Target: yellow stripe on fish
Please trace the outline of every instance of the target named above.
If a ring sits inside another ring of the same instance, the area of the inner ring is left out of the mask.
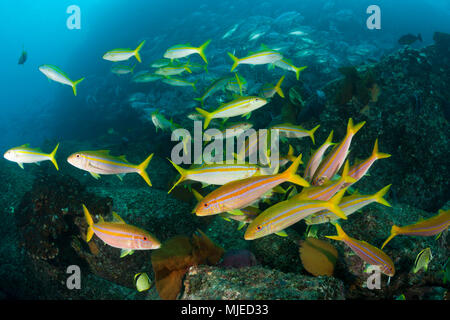
[[[329,209],[337,215],[344,219],[346,219],[344,212],[339,208],[338,204],[346,191],[346,189],[340,191],[337,195],[328,201],[314,200],[301,200],[291,199],[278,203],[264,211],[253,220],[248,227],[244,236],[245,240],[253,240],[273,233],[277,233],[305,218],[317,212],[325,209]]]
[[[438,215],[432,217],[426,220],[420,221],[414,224],[400,227],[395,225],[392,226],[391,233],[387,240],[383,243],[382,248],[391,240],[398,235],[421,236],[430,236],[438,234],[446,230],[450,227],[450,210],[440,210]]]
[[[258,109],[267,104],[267,100],[263,98],[255,96],[250,96],[246,97],[241,97],[237,99],[222,105],[215,111],[209,112],[199,108],[196,108],[196,111],[200,113],[205,119],[204,125],[204,129],[206,129],[212,119],[219,118],[227,118],[241,115],[245,115],[250,113],[255,110]]]
[[[43,152],[38,148],[30,148],[28,144],[13,148],[5,152],[4,158],[10,161],[15,162],[24,170],[23,163],[34,163],[39,164],[39,162],[48,160],[52,162],[57,170],[59,169],[55,156],[59,146],[59,142],[52,152],[48,154]]]
[[[365,123],[365,121],[361,122],[356,125],[353,125],[353,121],[351,117],[348,122],[346,135],[342,141],[332,149],[332,150],[328,155],[321,163],[314,176],[312,180],[312,185],[320,185],[332,178],[339,170],[343,164],[348,154],[348,151],[353,137],[361,128]]]
[[[220,187],[209,194],[195,207],[194,212],[199,216],[204,216],[217,214],[243,208],[249,206],[257,201],[268,192],[279,185],[284,182],[289,182],[308,187],[309,183],[296,174],[298,167],[301,162],[301,155],[299,155],[291,166],[287,170],[282,173],[271,175],[254,176],[246,179],[230,182]]]
[[[382,204],[386,206],[391,207],[391,206],[383,197],[388,191],[391,185],[388,185],[373,195],[366,195],[354,194],[350,196],[343,198],[339,205],[347,217],[352,214],[356,212],[362,208],[374,202]],[[320,224],[330,222],[334,222],[340,218],[328,210],[324,210],[313,215],[304,220],[309,225]]]
[[[97,179],[98,179],[100,174],[108,175],[113,174],[118,175],[121,179],[121,175],[129,173],[138,173],[145,181],[151,187],[151,182],[146,171],[149,163],[153,156],[153,153],[139,165],[135,165],[128,162],[124,156],[119,157],[110,155],[108,150],[100,150],[98,151],[80,151],[69,156],[67,160],[70,164],[82,170],[87,171]]]
[[[336,223],[335,226],[337,230],[338,236],[325,236],[328,238],[339,241],[342,241],[348,246],[363,260],[367,263],[371,265],[379,266],[381,272],[391,277],[395,274],[395,268],[391,258],[388,256],[381,250],[364,241],[362,241],[349,237],[344,231],[339,224]]]

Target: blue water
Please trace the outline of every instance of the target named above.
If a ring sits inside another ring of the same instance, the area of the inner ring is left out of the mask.
[[[98,79],[109,77],[111,63],[101,58],[105,51],[119,47],[134,47],[143,39],[147,39],[146,50],[152,48],[152,55],[144,58],[146,64],[158,58],[153,52],[160,52],[161,56],[166,49],[173,44],[190,42],[197,45],[209,38],[214,39],[208,51],[214,51],[214,46],[227,46],[220,39],[231,26],[252,16],[266,16],[274,18],[287,11],[298,11],[304,16],[304,25],[326,30],[328,19],[341,10],[351,9],[355,25],[349,28],[342,28],[343,36],[350,42],[357,36],[366,37],[370,43],[380,41],[393,44],[391,49],[398,48],[396,40],[405,33],[421,34],[425,42],[414,44],[418,46],[431,44],[434,31],[450,32],[450,6],[448,1],[328,1],[289,1],[204,1],[130,0],[126,1],[82,0],[75,1],[31,0],[14,1],[6,0],[0,3],[2,76],[0,86],[1,115],[0,124],[0,149],[4,149],[24,143],[41,144],[46,138],[55,139],[77,136],[76,129],[93,112],[84,110],[88,91],[98,84]],[[49,81],[37,70],[40,64],[52,64],[58,66],[74,79],[84,76],[88,79],[79,86],[79,95],[74,98],[70,88]],[[379,4],[382,14],[382,30],[365,30],[366,7],[372,4]],[[67,7],[74,4],[81,8],[81,30],[67,30],[66,21],[69,16],[66,12]],[[28,54],[28,61],[22,66],[17,64],[23,45]],[[161,47],[155,48],[152,39],[163,36],[164,40],[157,43]],[[173,90],[166,85],[165,90]],[[168,109],[176,107],[167,105]]]

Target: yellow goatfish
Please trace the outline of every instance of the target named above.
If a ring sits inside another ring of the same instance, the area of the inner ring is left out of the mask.
[[[281,85],[285,77],[284,74],[280,79],[274,87],[274,85],[270,83],[263,86],[261,89],[260,95],[265,98],[272,98],[277,92],[280,97],[285,98],[284,94],[281,88]]]
[[[381,272],[391,277],[395,274],[395,269],[394,264],[389,256],[388,256],[381,250],[364,241],[362,241],[349,237],[344,231],[339,224],[336,223],[335,226],[337,230],[338,236],[325,236],[328,238],[339,241],[342,241],[348,246],[363,260],[367,263],[371,265],[379,266]]]
[[[357,193],[350,196],[344,197],[339,204],[339,208],[340,207],[347,217],[353,213],[370,204],[376,202],[382,204],[386,206],[391,207],[391,206],[383,197],[388,191],[391,185],[388,185],[376,193],[372,195],[361,195]],[[340,218],[328,210],[324,210],[313,215],[307,218],[305,221],[308,225],[320,224],[328,222],[332,222],[337,220]]]
[[[101,216],[99,222],[94,224],[93,220],[86,206],[83,203],[83,209],[86,220],[88,224],[88,228],[86,237],[86,241],[89,242],[94,234],[95,234],[104,242],[110,246],[121,249],[121,258],[134,252],[134,250],[147,250],[160,248],[161,244],[155,237],[148,232],[135,226],[127,224],[124,221],[117,213],[113,212],[113,216],[114,220],[111,222],[105,222]]]
[[[332,142],[333,134],[333,129],[330,134],[326,140],[311,156],[306,166],[304,176],[305,180],[306,180],[311,183],[311,180],[320,164],[327,149],[331,146],[337,144]]]
[[[196,108],[196,111],[200,113],[205,119],[204,125],[204,129],[206,129],[212,119],[221,118],[226,118],[243,115],[248,117],[252,111],[258,109],[267,104],[267,100],[263,98],[255,96],[249,96],[245,97],[241,97],[237,99],[222,105],[216,110],[212,112],[208,112],[200,108]]]
[[[278,130],[279,132],[280,137],[295,138],[301,138],[309,136],[314,144],[315,144],[314,136],[314,132],[321,126],[319,125],[310,130],[307,130],[302,127],[298,125],[294,125],[289,123],[283,123],[285,124],[276,125],[271,127],[270,129],[274,130]]]
[[[199,216],[207,216],[235,210],[250,206],[261,198],[267,193],[284,182],[289,182],[308,187],[309,183],[296,174],[298,167],[301,162],[301,153],[288,169],[282,173],[271,175],[254,176],[246,179],[230,182],[220,187],[209,194],[195,207],[194,212]]]
[[[378,150],[378,139],[376,139],[373,150],[372,155],[367,159],[361,162],[354,165],[350,168],[349,175],[350,176],[355,179],[355,183],[365,175],[376,160],[390,157],[392,155],[385,153],[380,153]],[[348,183],[344,185],[347,186],[351,185],[351,183]]]
[[[282,60],[275,61],[273,64],[273,65],[283,69],[285,70],[292,71],[296,73],[296,79],[299,80],[299,76],[300,72],[307,68],[307,66],[299,67],[294,66],[290,60],[286,59],[280,59]]]
[[[421,236],[430,236],[438,234],[449,228],[450,224],[450,210],[439,210],[439,214],[428,219],[420,221],[414,224],[400,227],[393,225],[391,230],[391,234],[385,242],[383,243],[382,248],[391,240],[398,235]]]
[[[338,205],[347,189],[345,189],[340,191],[337,195],[328,201],[314,200],[298,200],[292,199],[280,202],[270,207],[259,215],[251,222],[246,231],[244,237],[247,240],[252,240],[274,233],[281,233],[278,235],[284,235],[283,230],[303,219],[321,210],[327,209],[344,219],[347,219],[345,215]]]
[[[195,53],[199,54],[206,64],[208,64],[207,58],[206,57],[204,53],[204,51],[211,41],[210,39],[203,44],[199,47],[193,47],[189,44],[185,44],[177,45],[171,47],[163,54],[164,58],[173,59],[177,59],[185,57]]]
[[[257,65],[274,63],[274,62],[279,60],[283,58],[282,54],[276,51],[272,50],[264,50],[257,52],[253,53],[246,57],[240,59],[228,52],[229,57],[233,60],[233,65],[231,69],[231,73],[238,65],[243,64]]]
[[[113,174],[118,176],[121,181],[124,174],[131,173],[138,173],[150,187],[151,183],[146,171],[149,163],[153,156],[153,153],[139,165],[135,165],[128,162],[124,156],[111,156],[109,150],[101,150],[97,151],[80,151],[69,156],[67,160],[70,164],[82,170],[88,171],[95,179],[100,179],[100,174],[107,175]]]
[[[10,149],[4,154],[4,158],[10,161],[15,162],[24,170],[23,163],[34,163],[38,164],[42,161],[50,160],[54,165],[57,170],[59,170],[55,157],[56,152],[59,146],[59,142],[54,149],[50,154],[43,153],[40,148],[30,148],[28,144],[17,147]]]
[[[312,185],[320,185],[332,178],[339,170],[344,163],[347,156],[353,136],[358,132],[365,123],[365,121],[361,122],[356,125],[353,125],[353,121],[351,117],[348,122],[346,135],[342,141],[337,145],[333,149],[321,163],[319,167],[316,171],[312,180]]]
[[[147,41],[143,40],[138,46],[135,50],[127,49],[114,49],[105,53],[103,57],[103,59],[114,62],[123,61],[127,60],[134,56],[139,62],[142,62],[141,59],[139,52],[145,43]]]
[[[179,166],[169,159],[168,159],[179,173],[180,173],[181,177],[168,192],[169,193],[180,183],[186,180],[193,180],[208,185],[223,185],[229,182],[243,179],[263,173],[264,169],[256,165],[248,164],[217,164],[205,165],[190,169],[185,169]]]

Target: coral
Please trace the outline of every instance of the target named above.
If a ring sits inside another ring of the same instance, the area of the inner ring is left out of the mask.
[[[341,281],[332,277],[314,277],[290,273],[286,273],[257,266],[252,267],[224,269],[216,267],[206,266],[199,266],[190,268],[184,281],[185,289],[181,299],[185,300],[210,299],[237,300],[273,300],[277,299],[286,300],[324,300],[328,299],[339,300],[344,299],[344,287]]]
[[[361,75],[355,67],[344,67],[339,69],[339,70],[345,77],[338,92],[337,93],[335,102],[340,105],[344,105],[351,101],[354,97],[356,99],[355,103],[359,104],[363,106],[367,105],[370,101],[374,101],[377,99],[377,95],[379,91],[378,85],[376,85],[373,74],[369,71],[367,71]]]
[[[315,276],[319,276],[323,275],[332,276],[333,274],[335,265],[338,257],[338,253],[335,247],[328,242],[314,238],[309,237],[302,241],[301,240],[299,251],[301,260],[303,265],[307,271]]]
[[[198,234],[194,234],[191,239],[185,236],[177,236],[169,240],[162,245],[160,249],[153,252],[151,259],[155,276],[156,288],[160,297],[165,300],[173,300],[177,298],[182,288],[182,280],[189,267],[201,264],[217,264],[225,251],[216,245],[199,229]]]

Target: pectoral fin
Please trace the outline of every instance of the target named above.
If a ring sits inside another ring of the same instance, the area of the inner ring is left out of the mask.
[[[289,235],[285,232],[287,231],[282,230],[281,231],[274,233],[277,235],[282,237],[286,237]]]
[[[18,163],[19,167],[23,169],[24,169],[23,163]]]
[[[91,176],[98,180],[100,177],[100,175],[96,173],[92,172],[88,172],[92,175]]]
[[[132,255],[134,252],[134,250],[128,249],[122,249],[121,252],[120,258],[122,258],[128,255]]]

